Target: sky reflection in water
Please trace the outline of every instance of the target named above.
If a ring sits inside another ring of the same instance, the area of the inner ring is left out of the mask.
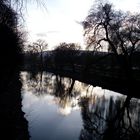
[[[29,122],[29,131],[31,136],[31,140],[84,140],[100,140],[105,139],[112,138],[112,136],[108,134],[108,130],[116,139],[121,138],[128,136],[130,138],[135,133],[136,139],[139,138],[139,127],[140,121],[139,117],[140,107],[140,101],[136,99],[131,100],[129,106],[124,106],[126,96],[96,87],[90,86],[71,79],[44,73],[40,74],[33,78],[29,73],[23,73],[21,74],[23,85],[22,93],[23,97],[22,105],[23,103],[23,110],[26,114],[25,116]],[[122,135],[121,137],[120,131]]]
[[[51,95],[46,94],[48,93],[39,96],[35,96],[37,95],[31,92],[33,91],[28,91],[28,84],[23,86],[23,102],[22,100],[23,105],[23,110],[26,114],[26,117],[29,122],[29,129],[31,137],[31,140],[64,140],[72,140],[70,139],[76,140],[79,138],[80,132],[82,126],[82,122],[79,111],[72,111],[72,113],[71,114],[71,109],[70,107],[66,105],[65,108],[61,108],[59,107],[57,99],[53,96]]]

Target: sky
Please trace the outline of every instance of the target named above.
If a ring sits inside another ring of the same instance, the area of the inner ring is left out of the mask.
[[[28,33],[28,40],[31,42],[36,41],[34,40],[41,39],[46,40],[46,41],[49,45],[49,49],[53,49],[53,47],[57,45],[61,42],[65,42],[72,43],[72,42],[77,43],[83,46],[84,45],[83,36],[83,29],[80,23],[82,21],[86,18],[91,7],[94,3],[94,0],[43,0],[46,1],[46,5],[44,9],[42,6],[37,6],[36,4],[32,3],[29,4],[28,9],[25,15],[25,29]],[[139,0],[110,0],[114,5],[116,9],[120,9],[121,10],[135,12],[140,12],[140,4]]]

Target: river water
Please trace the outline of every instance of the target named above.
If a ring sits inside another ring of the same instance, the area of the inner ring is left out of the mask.
[[[22,91],[22,109],[25,113],[25,117],[28,121],[29,132],[32,140],[107,140],[111,139],[116,140],[130,140],[128,139],[139,140],[140,138],[140,100],[134,98],[130,99],[127,96],[97,87],[76,81],[72,79],[49,73],[44,72],[36,75],[33,75],[26,72],[21,72],[21,79],[23,84]]]

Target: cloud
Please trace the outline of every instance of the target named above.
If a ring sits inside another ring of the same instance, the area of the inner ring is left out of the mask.
[[[59,33],[61,31],[57,31],[53,30],[55,31],[49,31],[46,33]]]
[[[46,37],[48,35],[45,33],[37,33],[36,36],[39,37]]]
[[[59,33],[59,31],[48,31],[44,33],[42,32],[36,34],[37,37],[47,37],[48,34],[52,34]]]

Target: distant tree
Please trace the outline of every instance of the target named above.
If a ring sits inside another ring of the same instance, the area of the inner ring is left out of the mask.
[[[46,50],[47,50],[48,46],[47,42],[45,40],[39,39],[37,40],[36,41],[25,46],[24,51],[29,52],[32,54],[35,53],[41,53]]]
[[[46,41],[44,40],[38,39],[37,41],[32,43],[28,45],[26,49],[27,49],[27,53],[28,52],[30,56],[28,56],[32,59],[31,62],[35,63],[41,68],[40,71],[42,69],[44,65],[43,52],[47,49],[48,45]]]
[[[74,71],[75,71],[75,67],[74,66],[76,59],[75,60],[78,49],[79,51],[81,47],[79,44],[73,43],[68,43],[62,42],[64,43],[61,43],[56,47],[55,52],[55,60],[56,66],[58,65],[59,67],[61,63],[64,64],[65,62],[65,66],[67,63],[67,65],[71,65],[73,70]]]
[[[57,46],[56,46],[55,50],[57,51],[61,50],[59,51],[63,51],[76,50],[80,50],[81,46],[79,44],[73,43],[67,43],[63,42],[61,43]]]
[[[37,52],[42,52],[47,49],[48,45],[48,44],[45,40],[39,39],[35,42],[33,42],[34,49],[35,48],[39,51]]]

